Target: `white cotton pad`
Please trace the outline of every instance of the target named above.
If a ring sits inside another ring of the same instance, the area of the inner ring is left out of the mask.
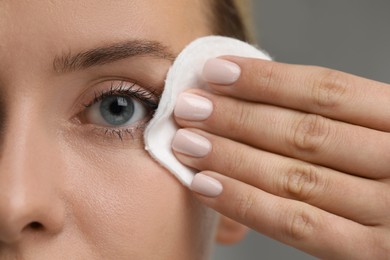
[[[179,127],[174,121],[173,114],[177,96],[184,91],[191,88],[200,88],[207,89],[207,85],[202,78],[201,73],[205,62],[209,59],[224,55],[232,55],[270,60],[270,58],[267,54],[244,42],[231,38],[219,36],[208,36],[197,39],[184,48],[178,56],[169,71],[165,83],[165,88],[161,97],[158,108],[153,118],[146,129],[144,134],[145,148],[156,161],[166,168],[173,174],[186,186],[190,185],[196,170],[188,167],[180,163],[173,154],[171,146],[175,134]]]

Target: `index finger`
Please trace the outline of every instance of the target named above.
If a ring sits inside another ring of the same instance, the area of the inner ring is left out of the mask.
[[[286,64],[258,59],[230,56],[211,60],[206,63],[203,72],[204,78],[209,82],[209,86],[223,94],[250,101],[260,102],[289,108],[315,114],[342,121],[384,131],[390,131],[390,111],[388,107],[390,103],[390,85],[330,69],[312,66]],[[226,80],[218,83],[217,77],[210,76],[210,72],[216,71],[216,66],[224,66],[224,61],[236,64],[241,68],[241,74],[233,84],[226,84]]]

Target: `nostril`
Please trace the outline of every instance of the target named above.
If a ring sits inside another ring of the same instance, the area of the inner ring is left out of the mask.
[[[31,229],[34,230],[39,230],[43,229],[43,225],[41,223],[37,222],[32,222],[26,227]]]

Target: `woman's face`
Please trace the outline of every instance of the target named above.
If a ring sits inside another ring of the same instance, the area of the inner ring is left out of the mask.
[[[87,0],[81,1],[43,0],[2,0],[0,4],[0,127],[1,133],[0,200],[0,259],[199,259],[210,237],[211,221],[205,221],[205,211],[173,177],[150,158],[143,148],[142,134],[145,126],[157,104],[159,95],[163,88],[165,75],[174,57],[191,40],[210,33],[205,13],[207,1],[157,0]]]

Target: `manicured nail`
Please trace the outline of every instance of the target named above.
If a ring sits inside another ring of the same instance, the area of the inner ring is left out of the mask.
[[[172,143],[172,148],[176,151],[190,156],[197,157],[204,157],[210,152],[211,148],[211,143],[204,137],[184,129],[179,129],[176,133]]]
[[[175,116],[187,120],[200,121],[208,118],[212,112],[213,108],[212,102],[206,98],[194,94],[188,93],[181,93],[178,98],[175,107],[174,112]]]
[[[211,83],[224,85],[228,85],[232,84],[237,81],[241,73],[240,67],[236,64],[232,62],[222,59],[214,58],[208,60],[205,64],[203,68],[203,78],[207,81]]]
[[[194,177],[191,183],[190,188],[191,190],[201,194],[208,197],[215,197],[221,194],[223,187],[221,183],[217,180],[204,174],[200,173],[199,173],[194,176]]]

